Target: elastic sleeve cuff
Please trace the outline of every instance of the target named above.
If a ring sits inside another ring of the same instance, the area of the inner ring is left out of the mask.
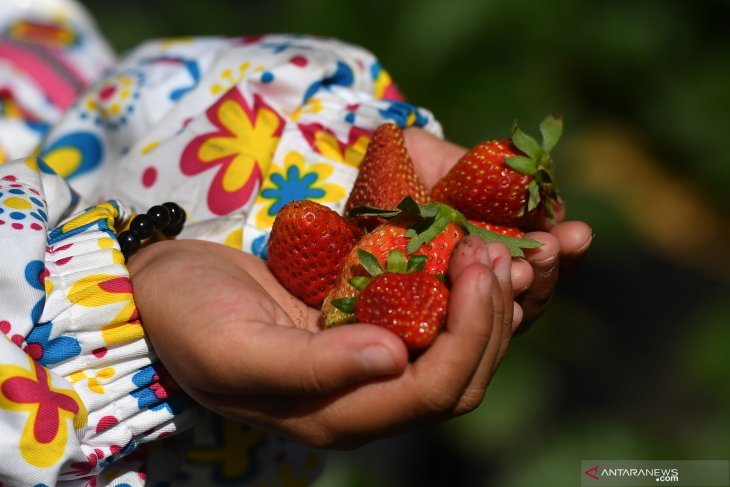
[[[142,327],[132,293],[132,284],[116,239],[115,224],[127,219],[128,211],[117,202],[109,201],[95,206],[63,222],[50,233],[46,253],[46,300],[41,319],[26,338],[25,349],[35,360],[68,380],[81,398],[88,412],[87,426],[78,432],[80,443],[98,458],[96,468],[100,468],[131,452],[137,445],[188,428],[194,420],[195,409],[191,400],[176,385],[156,358]]]

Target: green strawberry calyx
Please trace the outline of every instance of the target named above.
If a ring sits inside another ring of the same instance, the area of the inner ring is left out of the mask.
[[[542,145],[537,140],[520,129],[516,121],[513,127],[512,136],[512,142],[516,148],[525,154],[505,158],[505,163],[511,168],[519,172],[534,177],[527,187],[529,194],[528,203],[524,213],[528,213],[538,207],[543,199],[558,200],[557,190],[554,181],[554,174],[553,161],[550,153],[560,139],[563,129],[563,119],[549,114],[540,124],[539,128],[542,140]],[[551,222],[554,217],[551,204],[546,204],[545,209],[545,215]]]
[[[372,280],[372,278],[385,272],[396,273],[408,273],[419,272],[425,267],[427,260],[426,255],[412,255],[407,260],[405,255],[401,251],[396,249],[389,252],[386,258],[386,266],[384,270],[377,258],[372,254],[358,247],[357,251],[360,262],[370,276],[355,276],[349,279],[349,284],[353,286],[357,291],[362,292]],[[358,298],[353,296],[336,299],[331,302],[333,306],[343,312],[348,313],[353,313]]]
[[[493,232],[471,223],[461,212],[443,203],[433,202],[418,205],[412,197],[406,196],[395,209],[381,209],[364,206],[355,208],[349,213],[348,217],[363,216],[376,216],[388,220],[402,215],[415,217],[415,221],[406,232],[406,236],[410,238],[407,248],[408,254],[412,254],[443,232],[449,224],[453,222],[462,228],[465,233],[478,236],[486,242],[498,242],[504,244],[510,251],[512,257],[524,257],[523,249],[540,247],[541,243],[532,239],[508,236]]]

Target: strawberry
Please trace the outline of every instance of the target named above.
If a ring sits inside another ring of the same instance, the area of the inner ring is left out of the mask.
[[[450,205],[461,212],[468,218],[500,225],[530,229],[540,228],[544,219],[552,223],[552,206],[558,199],[553,173],[553,163],[549,153],[557,143],[562,132],[562,120],[549,115],[540,125],[542,145],[525,133],[515,124],[511,139],[498,139],[486,141],[478,144],[468,151],[444,177],[436,183],[431,193],[433,199]]]
[[[352,321],[354,315],[344,312],[333,305],[332,301],[337,299],[357,296],[358,290],[349,282],[353,278],[373,275],[373,268],[387,267],[388,255],[394,250],[413,255],[425,256],[423,270],[434,275],[446,275],[452,250],[463,236],[463,231],[458,225],[451,223],[429,241],[408,253],[408,246],[410,241],[409,228],[417,220],[408,214],[382,224],[363,236],[352,249],[344,262],[338,282],[326,298],[321,309],[320,325],[325,328]],[[363,262],[363,254],[370,256]]]
[[[503,235],[492,232],[470,222],[459,212],[441,203],[434,202],[418,206],[413,199],[407,197],[393,210],[363,209],[355,214],[393,219],[365,234],[351,251],[345,260],[339,282],[335,286],[325,300],[321,309],[320,326],[325,328],[352,322],[355,318],[353,314],[334,305],[335,300],[357,297],[358,291],[352,284],[352,278],[374,276],[373,268],[387,267],[387,259],[393,249],[401,252],[410,259],[415,255],[421,255],[425,257],[423,270],[434,275],[446,275],[451,254],[453,249],[465,233],[478,235],[486,241],[498,241],[507,245],[513,256],[524,256],[522,249],[538,246],[538,242],[532,240]],[[363,260],[366,255],[372,256]]]
[[[338,281],[342,265],[345,258],[362,234],[362,230],[331,209],[314,201],[303,200],[288,203],[279,210],[273,224],[268,244],[268,266],[276,278],[290,293],[310,306],[320,308],[323,300]]]
[[[401,337],[410,351],[414,352],[428,347],[444,324],[447,313],[449,290],[440,277],[424,270],[428,259],[425,255],[415,254],[407,260],[401,250],[392,250],[387,254],[385,271],[375,256],[364,250],[358,248],[357,252],[362,264],[370,275],[353,277],[348,281],[360,294],[337,299],[332,302],[333,306],[344,313],[351,314],[356,321],[369,323],[385,327]]]
[[[449,291],[445,284],[434,275],[423,271],[408,273],[385,272],[374,277],[364,288],[357,299],[354,310],[355,317],[358,322],[369,323],[385,327],[401,337],[410,351],[416,351],[428,347],[445,323],[448,307]]]
[[[402,130],[393,123],[385,123],[376,128],[370,140],[363,160],[359,168],[359,172],[345,207],[345,215],[355,208],[361,206],[366,206],[385,209],[395,208],[406,196],[410,196],[418,203],[426,203],[431,200],[428,190],[423,184],[416,173],[414,165],[407,151]],[[358,222],[370,229],[383,221],[374,218],[366,218]]]
[[[474,220],[469,220],[469,223],[473,224],[491,232],[502,235],[518,238],[523,238],[526,234],[521,230],[519,228],[493,224],[485,222]]]

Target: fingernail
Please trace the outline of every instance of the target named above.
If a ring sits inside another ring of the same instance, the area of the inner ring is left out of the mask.
[[[374,375],[382,375],[396,372],[396,364],[391,353],[386,347],[379,345],[374,345],[365,348],[361,353],[361,356],[365,370]]]
[[[575,252],[580,254],[581,253],[585,252],[587,248],[589,248],[596,234],[592,234],[588,240],[575,251]]]
[[[539,267],[544,268],[552,266],[556,263],[558,259],[557,255],[553,255],[544,259],[534,261],[534,265]]]

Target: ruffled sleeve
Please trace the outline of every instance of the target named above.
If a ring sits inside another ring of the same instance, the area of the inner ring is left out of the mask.
[[[95,485],[105,485],[123,480],[130,485],[145,485],[147,462],[140,445],[175,434],[191,425],[197,412],[188,398],[175,386],[157,360],[145,336],[133,298],[131,282],[114,231],[129,218],[129,210],[114,200],[76,211],[79,200],[72,190],[40,161],[32,158],[0,165],[0,329],[0,432],[0,481],[5,485],[53,485],[66,482],[73,486],[94,479]]]

